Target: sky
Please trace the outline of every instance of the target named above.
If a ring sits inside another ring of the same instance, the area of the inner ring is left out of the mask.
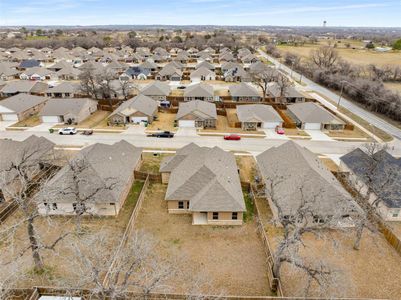
[[[321,26],[326,19],[328,26],[395,27],[401,27],[401,0],[365,0],[329,0],[325,1],[309,0],[183,0],[0,0],[0,25],[18,26],[27,25],[112,25],[120,24],[129,25],[257,25],[312,26]]]

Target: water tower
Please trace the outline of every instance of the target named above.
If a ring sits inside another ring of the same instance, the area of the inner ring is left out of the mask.
[[[323,27],[326,27],[327,23],[327,21],[325,19],[323,22]]]

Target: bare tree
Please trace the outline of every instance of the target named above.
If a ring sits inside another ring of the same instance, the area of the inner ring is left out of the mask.
[[[89,68],[80,73],[79,77],[81,90],[92,98],[98,100],[99,100],[99,90],[97,81],[97,77],[95,73],[95,70]]]
[[[40,216],[35,205],[32,200],[36,192],[39,191],[46,181],[52,174],[54,170],[51,166],[53,158],[49,153],[46,143],[37,143],[36,146],[24,147],[20,152],[16,153],[16,157],[10,162],[6,168],[0,170],[0,185],[4,194],[7,195],[8,201],[15,204],[21,212],[23,216],[17,223],[2,229],[0,236],[6,240],[14,234],[19,226],[26,226],[28,241],[28,245],[17,255],[16,259],[23,256],[28,250],[31,250],[35,272],[39,273],[43,272],[45,268],[42,255],[42,250],[54,250],[58,243],[66,237],[69,233],[60,234],[51,244],[44,244],[35,225],[35,220]]]
[[[279,94],[278,99],[279,97],[279,103],[286,103],[286,101],[284,101],[286,94],[289,88],[293,86],[293,83],[284,75],[280,73],[279,72],[275,78],[275,82],[277,85],[277,90]]]
[[[265,100],[266,99],[270,83],[275,81],[277,76],[277,71],[272,68],[266,67],[262,70],[257,72],[251,72],[251,78],[253,83],[259,87],[262,91],[263,96],[263,100]]]
[[[130,292],[138,293],[145,300],[150,294],[155,291],[162,292],[168,292],[168,287],[165,281],[176,272],[176,270],[173,263],[166,260],[161,260],[155,256],[155,250],[156,242],[148,235],[142,232],[134,232],[126,244],[122,244],[122,248],[113,246],[118,239],[105,229],[95,234],[75,240],[71,243],[71,249],[73,253],[74,259],[69,261],[71,265],[71,269],[77,271],[72,278],[63,278],[61,284],[68,287],[72,290],[84,288],[89,288],[91,294],[95,295],[101,299],[115,299],[127,297]],[[111,251],[102,251],[111,248]]]
[[[332,67],[339,59],[338,53],[333,47],[327,46],[323,46],[311,52],[311,58],[314,63],[319,67],[324,69],[328,69]]]

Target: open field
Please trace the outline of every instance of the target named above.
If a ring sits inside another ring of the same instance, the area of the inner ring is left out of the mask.
[[[217,226],[192,226],[191,215],[169,215],[167,211],[167,205],[164,199],[167,186],[159,184],[151,184],[139,215],[136,221],[136,228],[145,231],[159,241],[156,250],[161,260],[174,261],[176,266],[180,271],[169,279],[168,285],[172,288],[173,293],[178,293],[185,289],[185,285],[192,282],[190,276],[196,276],[200,273],[205,275],[213,284],[213,292],[217,294],[223,293],[227,295],[269,295],[265,258],[261,242],[256,231],[256,224],[254,220],[250,220],[242,226],[223,227]]]
[[[58,216],[39,217],[34,220],[35,227],[42,241],[48,245],[52,243],[63,234],[70,233],[56,246],[55,250],[43,250],[42,255],[46,268],[46,272],[42,274],[37,274],[32,271],[33,263],[30,251],[28,251],[21,257],[16,260],[20,252],[27,247],[28,239],[26,225],[24,224],[19,225],[13,235],[12,239],[2,240],[0,247],[2,255],[1,262],[6,262],[10,260],[18,262],[24,270],[26,277],[18,283],[19,287],[43,286],[48,285],[57,284],[58,280],[78,276],[75,271],[70,262],[74,256],[70,246],[70,242],[78,237],[80,239],[97,233],[104,232],[108,234],[106,244],[101,250],[105,252],[114,250],[118,245],[120,239],[125,229],[140,193],[143,185],[143,181],[135,181],[127,198],[117,218],[111,217],[98,217],[90,216],[82,218],[81,223],[82,232],[78,234],[76,230],[75,218]],[[20,222],[23,217],[22,211],[18,210],[4,222],[6,223],[0,225],[0,230],[2,231]],[[3,266],[0,276],[7,273],[8,266]],[[13,243],[13,247],[7,247],[8,243]]]
[[[401,294],[401,288],[398,277],[389,274],[398,274],[401,270],[401,261],[398,253],[390,246],[382,235],[365,230],[362,240],[361,248],[359,251],[353,250],[353,243],[355,234],[353,229],[348,229],[341,231],[334,231],[334,230],[322,232],[322,238],[320,239],[312,235],[305,235],[304,238],[305,247],[301,247],[300,253],[305,260],[312,263],[322,261],[329,265],[331,270],[335,271],[338,277],[336,281],[338,286],[332,288],[337,290],[335,294],[338,297],[357,297],[398,299]],[[287,265],[282,268],[282,282],[285,295],[290,296],[302,296],[302,289],[306,285],[305,275]],[[282,229],[273,226],[271,222],[272,216],[268,203],[265,201],[258,201],[258,205],[261,211],[261,218],[263,222],[271,245],[274,249],[278,244],[282,235]]]
[[[392,51],[383,53],[372,50],[362,49],[351,49],[337,48],[339,55],[345,60],[351,63],[356,64],[362,65],[375,64],[380,66],[389,65],[397,65],[401,66],[401,51]],[[322,45],[289,46],[287,45],[279,45],[277,48],[283,52],[288,52],[299,55],[305,58],[309,58],[311,51],[317,49]]]

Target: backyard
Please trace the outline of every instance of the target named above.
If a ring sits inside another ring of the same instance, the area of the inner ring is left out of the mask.
[[[158,257],[162,260],[174,261],[176,266],[180,271],[170,278],[168,284],[172,288],[171,293],[180,293],[191,284],[191,277],[202,273],[212,281],[214,294],[237,295],[251,295],[256,296],[269,295],[265,258],[262,244],[257,234],[255,220],[251,218],[242,226],[192,226],[191,216],[186,214],[182,215],[173,215],[167,213],[167,204],[164,199],[167,186],[160,184],[152,184],[149,188],[139,215],[136,221],[136,228],[152,235],[159,243],[156,249]]]
[[[140,171],[148,173],[152,173],[155,174],[159,172],[160,164],[161,162],[165,157],[173,155],[172,153],[144,153],[142,154],[143,160],[140,169]]]

